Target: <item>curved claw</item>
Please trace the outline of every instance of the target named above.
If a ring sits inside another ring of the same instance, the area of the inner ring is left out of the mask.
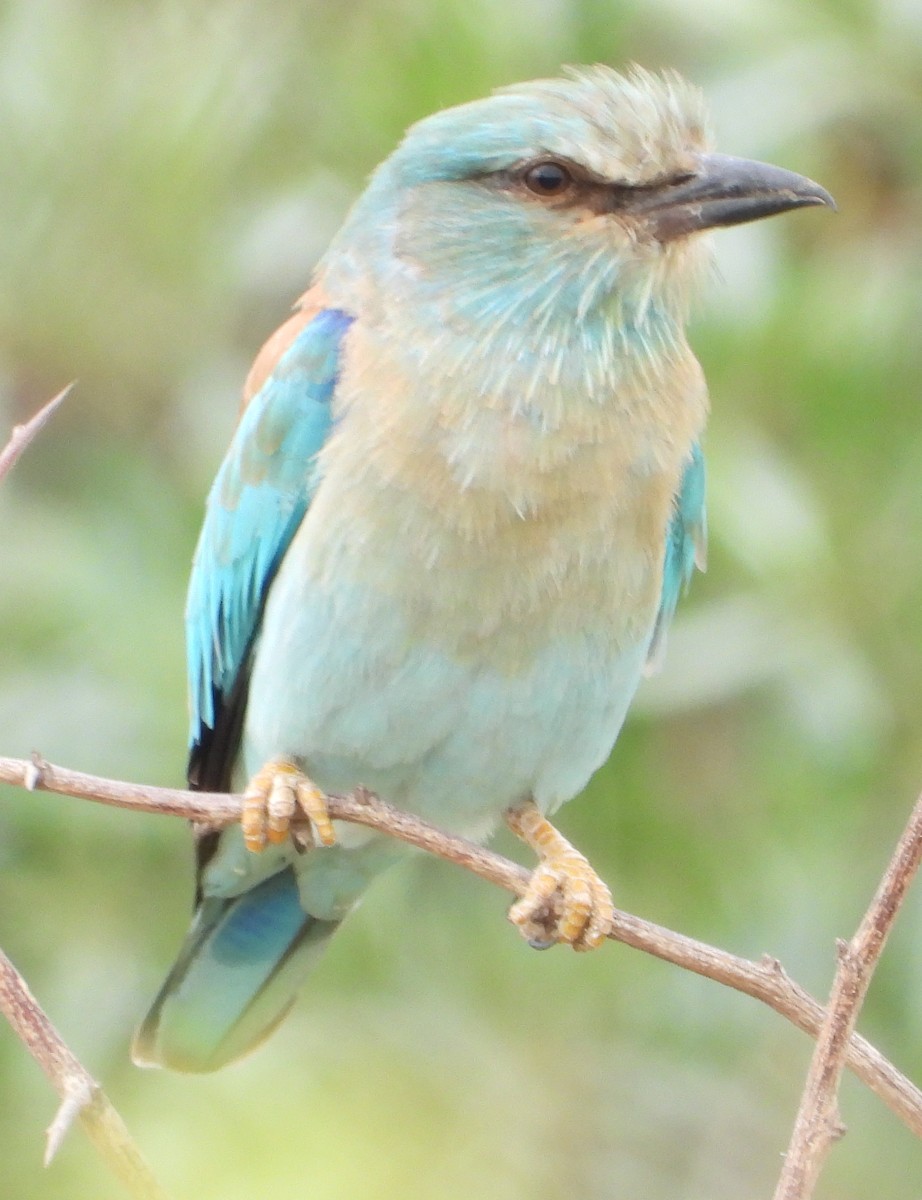
[[[314,784],[293,762],[281,759],[266,763],[251,779],[244,794],[241,821],[245,846],[252,852],[259,853],[268,845],[284,843],[289,837],[295,838],[299,849],[306,849],[317,840],[324,846],[335,844],[336,836],[323,793]],[[299,811],[311,822],[307,830],[292,831],[292,822]]]
[[[612,922],[614,910],[610,891],[583,856],[542,816],[531,801],[507,813],[509,827],[540,855],[540,862],[533,872],[526,892],[510,909],[509,918],[534,948],[544,949],[557,942],[565,942],[580,952],[596,948],[604,942]]]

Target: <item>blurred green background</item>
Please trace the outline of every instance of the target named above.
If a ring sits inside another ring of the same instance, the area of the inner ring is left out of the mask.
[[[260,1],[8,0],[0,5],[0,432],[76,376],[80,386],[0,491],[0,754],[41,753],[77,768],[156,783],[181,782],[186,738],[181,607],[203,497],[229,437],[248,360],[285,313],[365,176],[414,118],[504,84],[588,60],[676,67],[707,91],[721,150],[776,161],[820,179],[839,199],[840,213],[806,212],[719,235],[718,267],[691,331],[711,385],[711,566],[682,607],[663,672],[645,686],[611,762],[561,820],[630,910],[751,957],[771,951],[810,989],[826,994],[836,936],[852,933],[922,781],[922,411],[922,222],[922,4],[917,0],[264,0]],[[757,1003],[617,946],[590,956],[530,952],[504,921],[505,897],[449,866],[420,860],[382,880],[337,940],[293,1015],[258,1055],[212,1078],[186,1078],[132,1068],[127,1043],[185,931],[191,891],[190,842],[181,823],[4,789],[0,809],[0,939],[81,1059],[102,1080],[168,1189],[179,1198],[591,1198],[729,1200],[770,1194],[801,1090],[809,1042]],[[56,1104],[35,1063],[0,1025],[0,1155],[6,1196],[110,1199],[122,1194],[78,1134],[47,1173],[41,1170],[42,1131]],[[820,1196],[918,1198],[922,1149],[874,1097],[849,1080],[842,1096],[849,1136],[834,1149]],[[911,1075],[922,1076],[922,892],[910,898],[862,1016],[862,1030]]]

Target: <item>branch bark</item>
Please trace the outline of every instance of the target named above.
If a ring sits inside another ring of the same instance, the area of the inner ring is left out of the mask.
[[[71,1124],[77,1119],[105,1162],[136,1200],[167,1200],[119,1115],[96,1081],[92,1078],[66,1044],[32,995],[27,985],[10,960],[0,950],[0,1010],[42,1069],[61,1099],[61,1105],[47,1133],[45,1164],[49,1164]]]
[[[819,1033],[795,1125],[774,1200],[800,1200],[811,1195],[831,1145],[845,1132],[838,1109],[838,1090],[854,1028],[875,969],[901,904],[922,860],[922,796],[917,801],[875,895],[853,939],[837,944],[838,963],[825,1016]]]
[[[824,1025],[825,1011],[815,999],[787,975],[778,961],[768,955],[755,963],[621,911],[616,911],[608,937],[760,1000],[814,1039]],[[48,764],[35,755],[32,762],[0,757],[0,782],[91,800],[119,807],[172,815],[219,826],[239,820],[242,797],[149,787],[100,778]],[[493,852],[442,831],[409,814],[396,809],[363,790],[349,796],[328,796],[330,814],[336,819],[362,824],[453,862],[518,896],[523,894],[530,876],[528,870]],[[917,1136],[922,1137],[922,1092],[850,1026],[841,1041],[845,1063]],[[809,1192],[789,1192],[785,1200],[809,1196]]]

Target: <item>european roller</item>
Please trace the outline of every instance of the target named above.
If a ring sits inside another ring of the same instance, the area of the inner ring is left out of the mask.
[[[676,76],[595,67],[523,84],[421,120],[373,174],[292,315],[263,347],[246,383],[244,409],[209,496],[191,577],[186,617],[191,708],[190,784],[205,790],[246,790],[243,826],[197,830],[197,907],[185,945],[135,1039],[135,1061],[190,1071],[214,1070],[255,1046],[284,1017],[312,963],[376,875],[408,852],[402,844],[365,829],[331,822],[322,795],[364,785],[391,803],[465,837],[484,840],[504,820],[538,855],[530,888],[509,915],[532,945],[565,942],[582,951],[601,944],[613,908],[606,885],[547,819],[582,788],[611,751],[646,665],[656,656],[683,585],[705,550],[704,467],[700,443],[708,408],[704,378],[684,334],[689,301],[709,261],[703,232],[833,200],[818,184],[777,167],[712,153],[700,94]],[[289,833],[295,812],[309,815],[313,846]]]

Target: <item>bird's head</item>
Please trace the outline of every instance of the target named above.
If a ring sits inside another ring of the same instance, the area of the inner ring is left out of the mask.
[[[443,111],[418,122],[377,172],[349,224],[352,237],[359,222],[385,245],[392,294],[411,287],[449,324],[541,326],[615,315],[623,325],[643,325],[651,313],[681,326],[692,284],[707,258],[696,235],[711,228],[745,222],[801,206],[833,203],[819,185],[780,168],[711,153],[701,94],[674,74],[655,75],[636,67],[624,76],[604,66],[570,70],[564,77],[516,85],[484,99]]]

